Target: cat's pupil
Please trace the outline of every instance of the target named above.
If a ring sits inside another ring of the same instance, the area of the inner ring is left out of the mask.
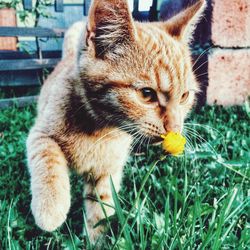
[[[156,91],[151,88],[145,88],[141,89],[141,91],[144,99],[146,99],[148,101],[152,102],[156,102],[157,100],[157,95]]]

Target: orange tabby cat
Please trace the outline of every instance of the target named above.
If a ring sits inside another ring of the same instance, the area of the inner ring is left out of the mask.
[[[38,115],[34,126],[31,130],[27,142],[28,163],[31,176],[31,184],[32,198],[31,207],[36,222],[39,227],[47,231],[53,231],[64,222],[70,207],[70,195],[69,172],[70,167],[74,169],[85,178],[86,207],[87,221],[90,237],[94,242],[104,230],[103,226],[93,227],[97,222],[105,216],[99,203],[95,201],[96,192],[104,203],[113,204],[110,187],[110,177],[112,177],[116,190],[119,191],[122,175],[123,167],[126,162],[133,140],[143,137],[152,142],[160,141],[160,135],[170,131],[176,131],[181,132],[185,117],[192,107],[198,87],[192,68],[191,58],[188,45],[193,31],[203,11],[205,4],[205,0],[200,0],[167,22],[149,23],[141,23],[133,21],[126,0],[94,0],[91,7],[86,30],[81,23],[75,24],[65,37],[65,50],[63,59],[48,78],[41,91],[38,106]],[[107,216],[115,211],[109,206],[105,206]]]

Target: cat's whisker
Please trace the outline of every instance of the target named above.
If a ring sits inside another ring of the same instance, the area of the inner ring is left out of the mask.
[[[201,74],[195,76],[198,78],[199,77],[208,75],[208,72],[204,73]]]
[[[194,154],[196,151],[198,146],[198,150],[200,147],[201,146],[196,144],[195,146],[194,146],[190,137],[187,130],[185,132],[185,136],[187,140],[187,147],[188,145],[187,149],[191,148],[191,151],[189,153],[193,154],[192,161],[191,159],[191,163],[194,167],[196,166],[195,163],[198,159],[197,160],[196,154]],[[186,155],[185,156],[186,158]]]
[[[147,142],[149,143],[150,140],[150,138],[144,135],[144,137],[142,138],[142,142],[141,142],[141,148],[140,148],[140,151],[144,144],[146,148],[146,150],[148,150],[148,148],[147,148]],[[147,152],[147,151],[146,151]]]
[[[198,134],[198,132],[190,128],[186,128],[186,129],[189,133],[190,135],[194,136],[194,137],[199,139],[200,140],[207,141],[205,139]]]
[[[221,133],[222,132],[218,130],[213,127],[210,126],[206,124],[192,123],[184,123],[184,127],[186,125],[188,125],[190,129],[190,125],[192,128],[192,126],[204,128],[205,130],[209,130],[209,129],[214,131],[219,134],[223,137],[225,136]]]
[[[129,153],[130,155],[134,150],[134,149],[141,137],[141,135],[139,132],[135,137],[134,135],[134,140],[130,146]]]
[[[193,72],[194,74],[203,66],[208,63],[208,60],[206,60],[206,61],[200,64]]]
[[[191,128],[186,128],[187,130],[196,135],[196,137],[198,137],[202,139],[202,140],[206,140],[202,137],[201,136],[196,130],[195,130]]]
[[[187,149],[190,149],[190,151],[195,152],[195,147],[194,147],[188,134],[187,132],[185,135],[186,141]]]
[[[133,142],[130,148],[130,151],[128,152],[132,153],[140,140],[141,136],[141,134],[137,134],[136,138]]]
[[[134,138],[133,145],[134,147],[139,143],[141,138],[142,138],[142,135],[139,131]]]
[[[212,145],[205,139],[198,134],[198,132],[193,130],[189,128],[189,133],[195,137],[201,144],[202,142],[202,147],[203,145],[204,147],[204,143],[206,144],[211,151],[212,152],[217,156],[218,156],[218,154]],[[196,146],[201,147],[201,145],[200,145],[199,144]],[[186,129],[188,129],[187,127]]]
[[[205,141],[205,139],[201,137],[198,133],[190,128],[186,127],[185,126],[186,135],[191,141],[191,137],[190,139],[189,135],[194,137],[195,138],[199,138],[197,139],[202,140],[200,138],[204,139]]]
[[[196,148],[193,144],[191,139],[189,135],[187,130],[184,130],[184,134],[186,138],[187,142],[188,149],[189,147],[192,153],[195,152]]]
[[[135,147],[136,145],[137,147],[136,152],[137,154],[138,152],[141,148],[141,145],[145,136],[146,135],[140,134],[139,139],[138,137],[136,144],[135,143]],[[139,143],[139,145],[137,146],[138,141]]]
[[[198,57],[193,64],[193,67],[195,67],[197,63],[198,63],[200,58],[205,55],[209,53],[212,48],[213,50],[213,46],[210,46],[202,52]]]
[[[192,125],[200,127],[205,129],[205,130],[209,132],[212,131],[216,133],[221,136],[219,139],[224,140],[225,138],[225,136],[218,130],[208,125],[196,124],[189,123],[191,124],[189,125]],[[205,141],[205,142],[213,152],[217,155],[218,155],[218,154],[214,148],[210,143],[200,136],[197,131],[192,128],[189,127],[188,129],[191,131],[192,131],[197,135],[195,136],[200,137],[201,140]]]

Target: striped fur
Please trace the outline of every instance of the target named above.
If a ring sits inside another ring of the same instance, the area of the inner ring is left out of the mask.
[[[101,206],[92,198],[96,196],[95,190],[104,202],[112,205],[112,200],[110,186],[110,177],[112,177],[116,190],[119,191],[123,167],[127,159],[133,139],[142,136],[151,142],[158,141],[160,135],[169,130],[181,131],[184,119],[194,103],[195,95],[199,88],[193,72],[188,43],[191,38],[192,32],[206,4],[201,0],[168,22],[150,23],[133,22],[126,0],[94,0],[91,7],[88,24],[84,31],[82,23],[77,23],[68,31],[65,41],[63,59],[48,78],[41,91],[38,106],[38,114],[34,126],[31,130],[27,142],[28,164],[31,176],[31,185],[32,197],[31,208],[38,226],[47,231],[53,231],[65,221],[70,205],[70,189],[68,173],[70,166],[85,178],[86,206],[87,220],[91,239],[95,241],[104,230],[103,226],[92,228],[104,216]],[[143,95],[142,88],[150,88],[154,90],[156,95],[156,101],[150,103]],[[106,207],[108,216],[114,212],[112,208]]]

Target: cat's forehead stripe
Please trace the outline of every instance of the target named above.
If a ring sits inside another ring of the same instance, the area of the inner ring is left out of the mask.
[[[154,68],[155,80],[157,84],[158,89],[163,92],[167,92],[169,88],[170,84],[170,80],[168,68],[167,67],[163,67],[163,65],[159,65],[161,66],[157,66]]]
[[[148,74],[142,73],[141,75],[140,73],[140,78],[143,80],[150,81],[151,78],[150,77]]]

